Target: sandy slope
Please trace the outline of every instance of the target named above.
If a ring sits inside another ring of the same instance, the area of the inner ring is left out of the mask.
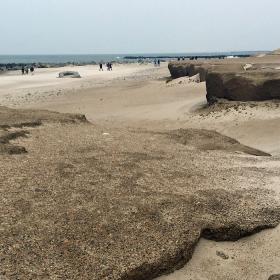
[[[265,172],[275,172],[280,166],[280,110],[277,102],[225,104],[219,104],[213,109],[204,108],[205,102],[205,84],[180,84],[168,87],[162,78],[169,76],[166,65],[159,69],[154,69],[150,66],[119,66],[114,73],[99,73],[96,69],[89,67],[77,68],[85,78],[77,81],[54,79],[57,69],[45,70],[33,77],[24,77],[14,76],[0,77],[0,104],[17,107],[49,109],[61,112],[84,113],[90,121],[106,130],[128,128],[160,130],[182,128],[202,128],[213,129],[238,140],[245,144],[270,153],[274,156],[272,162],[260,163],[260,168],[264,168]],[[191,279],[195,280],[240,279],[267,279],[271,274],[279,273],[280,253],[279,227],[233,243],[216,243],[211,241],[201,240],[190,263],[183,269],[167,277],[159,278],[174,280]],[[280,200],[279,177],[275,177],[264,187],[275,190]],[[217,255],[216,251],[221,251],[230,257],[226,260]]]
[[[143,71],[148,72],[154,68],[150,65],[144,65],[128,64],[124,65],[120,64],[113,65],[113,71],[98,71],[99,67],[94,65],[86,66],[71,66],[58,68],[38,69],[35,70],[35,75],[21,75],[20,71],[14,71],[1,75],[0,80],[0,100],[2,105],[6,104],[12,106],[22,105],[24,103],[37,102],[37,101],[41,102],[46,99],[61,95],[66,91],[74,91],[82,89],[108,85],[115,80],[122,80],[132,76],[134,77]],[[59,79],[57,74],[64,71],[78,71],[81,75],[83,79],[73,79],[69,78]]]

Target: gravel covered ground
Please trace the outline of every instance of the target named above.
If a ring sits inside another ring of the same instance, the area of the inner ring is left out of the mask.
[[[266,188],[272,177],[279,176],[279,169],[263,169],[259,164],[271,164],[278,159],[261,153],[254,156],[251,149],[229,138],[207,130],[156,130],[92,125],[81,115],[60,114],[43,111],[13,111],[0,106],[0,146],[7,145],[24,148],[25,152],[13,156],[3,149],[0,160],[0,263],[0,279],[136,279],[151,279],[181,267],[191,258],[200,237],[218,241],[235,240],[266,228],[275,227],[280,223],[280,205],[272,190]],[[213,139],[218,139],[219,145],[213,146]],[[16,137],[8,137],[16,132]]]

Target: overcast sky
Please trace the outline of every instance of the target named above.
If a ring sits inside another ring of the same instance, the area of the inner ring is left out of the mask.
[[[280,47],[280,0],[274,0],[170,0],[0,0],[0,41],[0,54],[73,54],[122,53],[192,52],[217,51],[262,50],[272,50]]]

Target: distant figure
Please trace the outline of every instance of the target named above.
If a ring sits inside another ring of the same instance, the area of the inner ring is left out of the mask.
[[[112,65],[112,63],[109,63],[110,72],[111,71],[113,70]]]
[[[26,74],[25,73],[25,68],[26,67],[22,66],[21,71],[22,71],[22,75]]]
[[[158,65],[158,67],[160,67],[161,61],[159,59],[157,63]]]
[[[99,71],[103,71],[103,64],[101,62],[99,65]]]
[[[30,70],[31,74],[34,75],[34,67],[32,66],[31,65]]]
[[[155,68],[157,65],[157,60],[155,58],[154,63]]]
[[[177,60],[180,61],[180,57],[178,57]]]
[[[28,76],[29,72],[29,68],[27,66],[25,69],[25,72]]]
[[[185,57],[183,57],[182,59],[184,62],[185,58]]]
[[[106,65],[107,69],[107,71],[110,71],[110,65],[109,61]]]

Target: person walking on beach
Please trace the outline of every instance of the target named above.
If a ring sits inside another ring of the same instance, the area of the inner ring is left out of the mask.
[[[157,60],[155,58],[154,62],[154,66],[157,67]]]
[[[26,67],[22,66],[21,71],[22,71],[22,75],[26,74],[25,73],[25,68]]]
[[[103,64],[101,62],[99,65],[99,71],[103,71]]]
[[[27,67],[26,66],[25,71],[26,75],[30,74],[29,73],[29,68]]]
[[[109,63],[109,67],[110,71],[114,70],[112,68],[112,63]]]
[[[32,65],[30,69],[31,75],[34,75],[34,67]]]
[[[160,63],[161,63],[159,59],[157,63],[158,65],[158,67],[160,67]]]

